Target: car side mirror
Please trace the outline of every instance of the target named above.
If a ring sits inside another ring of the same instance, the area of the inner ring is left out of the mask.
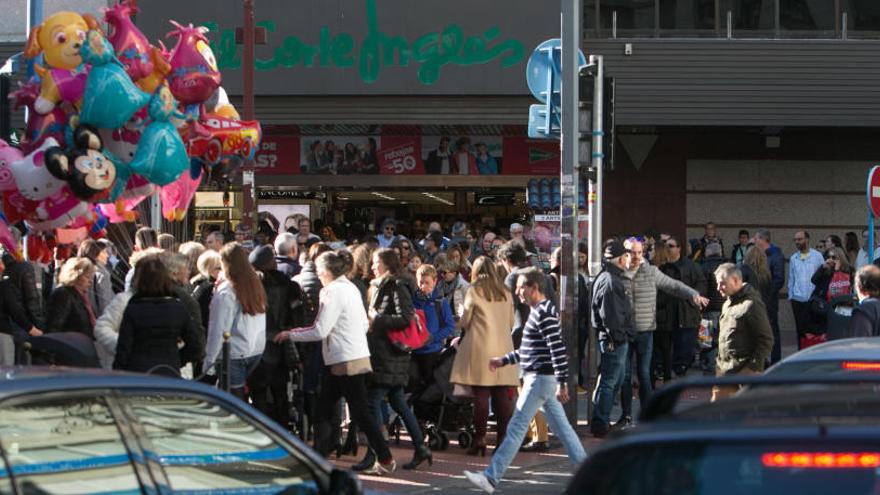
[[[330,480],[328,493],[332,495],[361,495],[363,492],[360,480],[352,471],[336,468],[330,474]]]

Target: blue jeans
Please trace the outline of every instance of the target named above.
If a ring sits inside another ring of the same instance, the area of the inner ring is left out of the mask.
[[[646,403],[652,392],[651,365],[653,346],[653,331],[638,332],[634,342],[629,345],[628,359],[625,365],[625,372],[623,381],[621,385],[621,404],[623,416],[632,417],[632,372],[633,360],[636,364],[639,383],[639,393],[640,407],[645,407]]]
[[[521,446],[530,422],[539,410],[543,412],[551,431],[561,439],[567,454],[575,468],[586,458],[586,453],[580,440],[568,421],[561,403],[556,399],[557,381],[555,375],[543,375],[528,373],[523,376],[523,387],[517,401],[515,410],[509,422],[505,438],[492,457],[491,462],[484,473],[496,487]]]
[[[262,353],[257,355],[245,358],[231,358],[229,364],[230,388],[239,388],[244,387],[248,376],[256,369],[259,364],[262,357]]]
[[[610,414],[614,403],[615,397],[624,378],[625,364],[627,360],[629,349],[628,342],[613,345],[613,349],[609,349],[611,342],[604,339],[599,342],[600,358],[600,374],[594,397],[594,409],[589,428],[594,431],[610,427]]]
[[[416,418],[412,410],[406,402],[404,395],[404,386],[395,386],[371,385],[368,390],[368,401],[374,418],[381,427],[381,412],[383,399],[387,396],[391,408],[398,413],[403,420],[405,426],[412,440],[414,446],[422,445],[424,439],[423,434]]]

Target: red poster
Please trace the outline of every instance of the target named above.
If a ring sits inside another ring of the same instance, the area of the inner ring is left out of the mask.
[[[262,175],[282,175],[299,174],[300,141],[299,136],[291,134],[277,135],[264,135],[259,149],[256,155],[254,164],[256,173]]]
[[[387,175],[416,174],[424,174],[425,172],[421,156],[421,136],[382,136],[380,148],[378,154],[380,169],[380,174]]]
[[[522,136],[504,136],[503,141],[503,150],[504,162],[503,171],[504,175],[558,175],[560,171],[560,146],[558,141],[552,140],[537,140]]]

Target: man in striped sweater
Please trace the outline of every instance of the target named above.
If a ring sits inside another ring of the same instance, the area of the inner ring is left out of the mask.
[[[567,388],[568,368],[567,353],[562,338],[557,307],[543,294],[544,274],[536,268],[530,268],[520,272],[516,282],[516,296],[532,308],[523,332],[523,339],[519,349],[501,357],[492,358],[488,364],[491,372],[502,366],[519,363],[523,373],[523,386],[520,394],[504,440],[495,453],[488,468],[481,472],[464,471],[465,476],[476,486],[492,494],[518,451],[530,422],[540,408],[543,412],[551,430],[560,438],[573,465],[577,466],[586,456],[582,443],[567,419],[562,404],[569,400],[569,392]]]

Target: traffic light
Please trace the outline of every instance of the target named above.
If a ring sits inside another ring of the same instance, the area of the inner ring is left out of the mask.
[[[595,65],[588,65],[581,68],[579,75],[579,123],[580,135],[578,151],[578,160],[583,170],[589,168],[592,163],[591,143],[593,123],[592,119],[595,88],[594,84],[595,72]],[[615,117],[615,79],[611,77],[605,77],[603,87],[603,166],[606,171],[614,169]]]

